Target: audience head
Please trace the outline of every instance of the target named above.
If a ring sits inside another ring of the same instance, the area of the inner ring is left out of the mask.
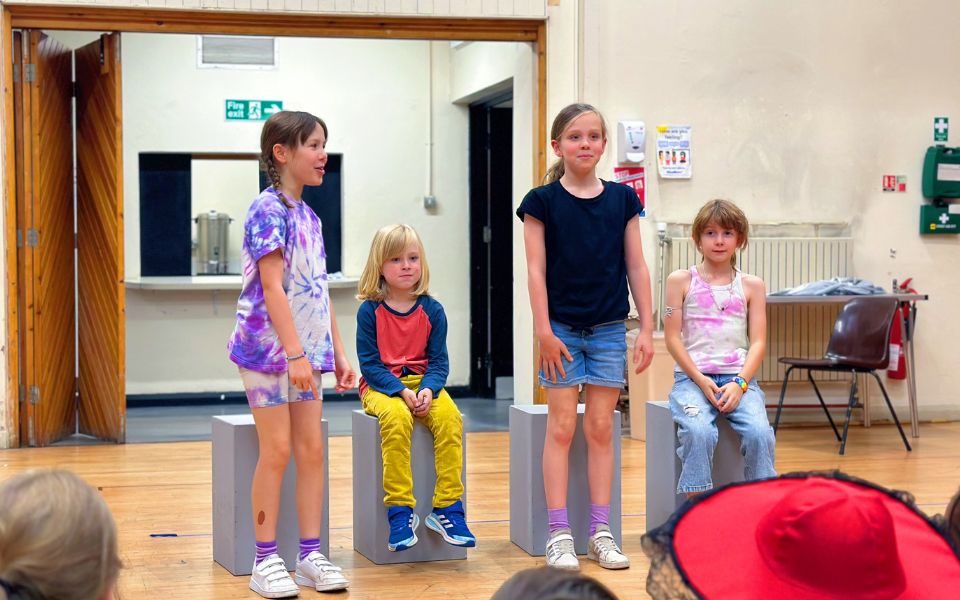
[[[596,580],[578,573],[545,567],[519,571],[506,581],[491,598],[491,600],[617,600],[616,596],[606,587]]]
[[[107,506],[98,492],[73,473],[63,470],[38,470],[20,474],[0,484],[0,600],[102,600],[112,597],[121,565],[118,555],[116,526]]]

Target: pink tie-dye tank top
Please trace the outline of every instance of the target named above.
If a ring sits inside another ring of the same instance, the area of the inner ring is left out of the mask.
[[[692,265],[690,286],[684,301],[682,323],[682,340],[691,358],[700,372],[707,374],[738,374],[744,365],[749,344],[747,334],[747,307],[741,275],[738,269],[730,285],[712,286],[702,279],[696,267]]]

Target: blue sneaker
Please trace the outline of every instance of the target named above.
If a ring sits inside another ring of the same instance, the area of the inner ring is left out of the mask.
[[[467,526],[462,501],[458,501],[446,508],[435,508],[425,519],[426,526],[441,535],[446,542],[452,545],[467,547],[476,547],[476,539]]]
[[[392,552],[403,551],[415,545],[418,541],[415,531],[419,524],[419,518],[417,514],[413,512],[412,508],[404,506],[395,506],[388,509],[388,518],[390,525],[390,534],[388,544],[388,550]]]

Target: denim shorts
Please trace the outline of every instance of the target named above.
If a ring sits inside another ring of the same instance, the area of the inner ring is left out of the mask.
[[[287,372],[269,373],[254,371],[240,367],[239,370],[250,408],[263,408],[314,399],[312,391],[303,391],[290,384]],[[314,371],[314,381],[321,396],[321,371]]]
[[[614,321],[587,328],[576,328],[551,320],[551,327],[554,333],[566,346],[573,360],[568,362],[565,357],[561,357],[566,376],[562,378],[558,372],[556,382],[546,379],[542,368],[539,374],[539,381],[542,386],[550,388],[561,388],[584,384],[620,388],[625,384],[624,375],[626,367],[626,326],[624,321]]]

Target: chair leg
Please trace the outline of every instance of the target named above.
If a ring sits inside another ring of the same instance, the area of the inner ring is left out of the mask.
[[[840,446],[839,454],[844,455],[849,425],[852,415],[852,411],[856,402],[857,394],[857,383],[856,372],[852,371],[852,379],[849,398]]]
[[[908,451],[912,451],[912,450],[901,424],[895,412],[889,397],[881,380],[874,370],[869,373],[876,379],[895,423],[898,429],[905,447]]]
[[[824,401],[816,383],[812,376],[812,371],[807,371],[808,379],[813,387],[824,412],[834,432],[837,441],[841,441],[841,436]]]
[[[795,367],[791,366],[786,370],[782,385],[773,427],[774,434],[776,435],[783,406],[788,379],[790,374]]]

